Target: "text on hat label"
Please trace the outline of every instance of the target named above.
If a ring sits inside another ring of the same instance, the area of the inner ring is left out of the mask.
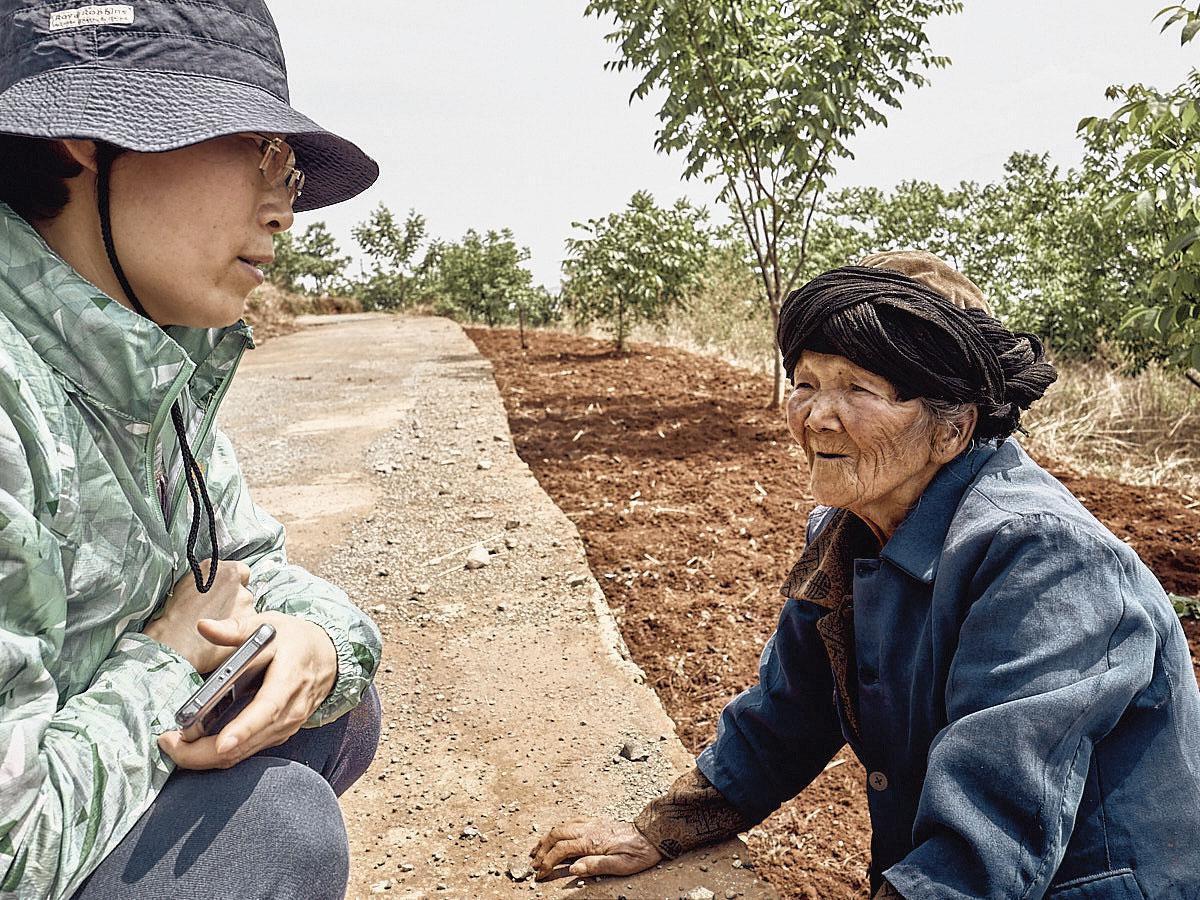
[[[90,26],[119,24],[125,25],[134,23],[134,11],[131,5],[95,5],[75,9],[51,12],[49,26],[51,31]]]

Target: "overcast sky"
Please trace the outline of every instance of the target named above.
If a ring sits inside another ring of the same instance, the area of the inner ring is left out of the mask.
[[[348,252],[354,250],[349,228],[381,201],[400,214],[412,207],[426,216],[432,236],[456,240],[467,229],[510,228],[531,251],[535,280],[554,288],[571,222],[618,210],[637,189],[648,189],[662,202],[683,196],[710,203],[713,189],[701,182],[681,182],[682,157],[656,155],[653,149],[657,106],[653,100],[627,102],[636,76],[602,69],[612,55],[604,23],[583,17],[580,0],[276,0],[272,4],[289,64],[292,101],[297,108],[359,144],[380,162],[383,175],[374,187],[351,202],[298,217],[296,229],[323,218]],[[1199,44],[1180,49],[1176,31],[1161,37],[1152,18],[1166,0],[967,0],[965,13],[932,21],[928,28],[934,50],[953,59],[950,68],[933,72],[931,85],[906,92],[888,127],[864,131],[851,142],[857,158],[842,164],[837,183],[888,186],[911,177],[952,184],[964,179],[994,180],[1012,150],[1046,151],[1066,166],[1077,162],[1081,152],[1073,130],[1081,117],[1106,111],[1105,86],[1138,81],[1164,88],[1178,84],[1200,57]]]

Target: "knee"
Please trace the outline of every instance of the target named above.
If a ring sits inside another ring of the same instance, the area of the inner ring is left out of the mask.
[[[287,761],[267,760],[256,797],[260,799],[258,811],[266,842],[261,846],[274,848],[271,855],[276,866],[277,892],[268,896],[318,898],[343,898],[349,876],[349,846],[347,833],[336,796],[330,786],[321,775],[303,764]]]
[[[355,736],[355,741],[368,748],[372,758],[379,743],[381,735],[381,701],[375,685],[370,684],[359,705],[350,713],[351,719],[350,729]]]
[[[381,703],[376,687],[372,684],[364,694],[358,706],[346,714],[347,728],[344,740],[344,754],[332,783],[336,794],[340,795],[364,774],[374,759],[381,738]]]

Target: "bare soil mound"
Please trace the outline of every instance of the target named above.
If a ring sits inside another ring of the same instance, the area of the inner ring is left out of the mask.
[[[782,601],[777,589],[802,548],[805,519],[814,502],[807,492],[807,466],[776,411],[764,408],[771,386],[766,378],[713,359],[653,345],[636,345],[629,355],[616,355],[609,344],[546,331],[528,334],[529,349],[522,352],[516,332],[473,328],[467,332],[493,364],[519,454],[583,535],[591,568],[602,585],[634,657],[657,690],[685,745],[696,753],[711,739],[723,703],[754,680],[760,650],[774,627]],[[833,767],[750,836],[755,865],[785,896],[833,900],[865,895],[870,829],[863,786],[866,774],[846,750]],[[1172,491],[1137,487],[1067,471],[1048,460],[1038,460],[1065,483],[1100,520],[1137,550],[1170,592],[1200,595],[1200,512]],[[1200,622],[1186,622],[1195,662],[1200,648]]]

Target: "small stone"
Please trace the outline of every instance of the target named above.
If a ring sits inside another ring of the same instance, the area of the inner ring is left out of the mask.
[[[467,556],[466,563],[466,568],[471,570],[478,569],[488,566],[491,562],[489,550],[481,544],[472,548]]]
[[[431,587],[429,583],[422,583],[414,586],[413,591],[414,596],[424,595],[428,593]]]
[[[474,826],[467,826],[462,831],[462,838],[472,839],[480,836],[480,832]]]
[[[529,879],[533,874],[533,870],[528,864],[522,863],[514,863],[509,867],[508,872],[509,877],[514,881],[519,882],[523,882]]]
[[[568,586],[575,587],[586,583],[588,579],[587,576],[579,574],[573,574],[568,576],[567,581]]]
[[[502,602],[497,605],[497,610],[501,612],[505,612],[509,610],[509,606],[506,602]]]
[[[625,759],[636,762],[646,761],[649,757],[649,752],[647,748],[639,742],[632,740],[627,740],[622,746],[619,752],[620,756]]]
[[[494,518],[494,513],[484,510],[478,510],[470,513],[469,517],[473,520],[480,521],[489,520]]]
[[[492,462],[487,459],[480,459],[477,464],[477,469],[484,471],[492,469]]]
[[[387,569],[382,568],[376,571],[377,577],[388,577],[390,573]]]
[[[504,540],[505,547],[509,550],[513,550],[517,548],[517,543],[515,539],[510,536],[506,536]]]
[[[732,889],[727,889],[724,894],[725,900],[736,900],[737,897],[740,896],[738,892]]]
[[[680,900],[714,900],[715,896],[713,891],[704,887],[695,887],[680,896]]]
[[[371,887],[371,893],[382,893],[391,889],[392,885],[392,879],[386,879],[375,883]]]
[[[399,867],[401,871],[406,873],[414,871],[415,867],[413,864],[407,862],[401,863]]]

